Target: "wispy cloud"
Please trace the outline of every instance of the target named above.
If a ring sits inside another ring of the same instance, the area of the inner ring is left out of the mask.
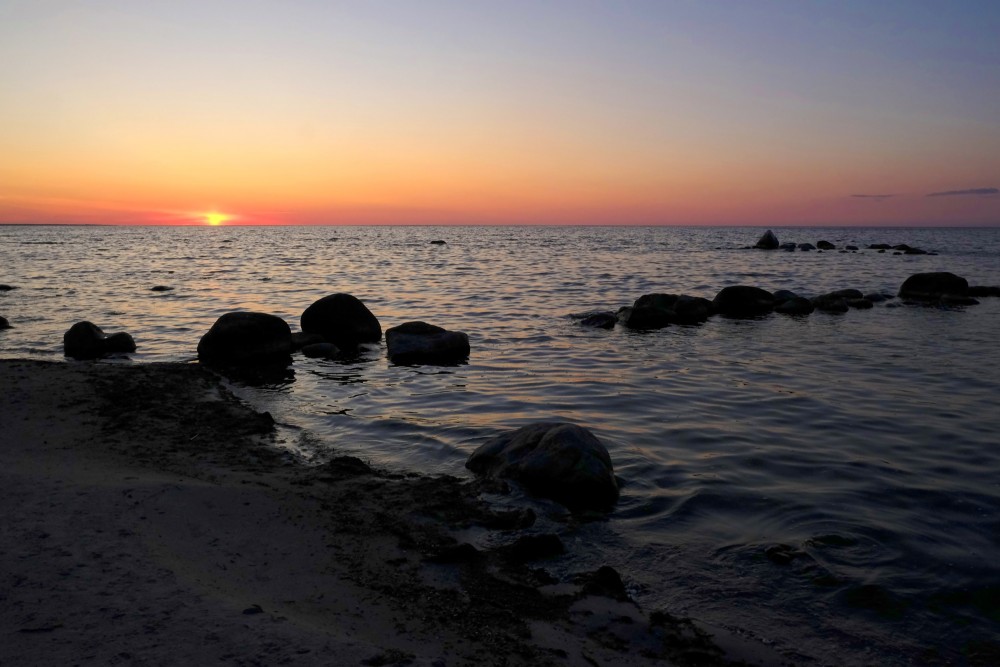
[[[930,193],[925,196],[929,197],[954,196],[984,196],[1000,194],[1000,189],[993,187],[986,188],[975,188],[960,190],[953,190]]]
[[[894,194],[853,194],[849,196],[852,198],[864,199],[868,199],[877,201],[881,201],[897,196]]]

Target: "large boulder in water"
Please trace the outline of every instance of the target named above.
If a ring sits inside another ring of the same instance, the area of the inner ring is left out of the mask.
[[[544,422],[532,424],[494,437],[477,449],[467,461],[466,467],[478,475],[515,480],[531,493],[554,499],[572,509],[607,509],[617,501],[619,492],[610,457],[605,447],[598,438],[585,428],[567,423]]]
[[[825,240],[819,240],[816,245],[817,248],[823,250],[831,250],[836,249],[835,244]]]
[[[966,279],[949,272],[916,273],[905,280],[899,291],[899,298],[929,301],[936,301],[946,296],[966,296],[969,286]]]
[[[751,317],[768,313],[772,311],[774,304],[774,299],[772,293],[760,288],[751,286],[730,286],[722,289],[716,296],[712,303],[715,311],[722,315],[730,317]]]
[[[760,238],[757,242],[754,247],[758,249],[764,249],[768,250],[777,249],[780,244],[775,234],[771,230],[767,230]]]
[[[317,300],[302,313],[300,323],[303,332],[319,334],[342,349],[354,348],[360,343],[377,342],[381,339],[382,333],[380,323],[373,313],[358,299],[352,295],[344,293],[336,293]]]
[[[199,360],[209,364],[235,365],[280,360],[289,356],[293,350],[292,337],[289,325],[281,318],[270,314],[255,312],[230,312],[221,316],[201,339],[197,348]]]
[[[74,324],[64,335],[64,352],[65,356],[77,359],[96,359],[109,354],[134,352],[137,348],[133,339],[128,333],[121,332],[110,335],[105,334],[101,328],[88,321],[82,321]]]
[[[631,307],[622,308],[617,315],[619,323],[633,329],[658,329],[674,324],[697,324],[705,321],[713,313],[712,303],[704,298],[682,295],[655,293],[641,296]]]
[[[418,321],[405,323],[385,331],[388,358],[391,362],[402,364],[429,363],[455,363],[468,358],[470,351],[468,335],[462,332],[449,331],[437,326]]]

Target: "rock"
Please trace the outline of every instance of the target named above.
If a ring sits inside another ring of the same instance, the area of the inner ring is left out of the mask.
[[[861,309],[869,309],[873,308],[874,303],[867,299],[863,298],[849,298],[845,300],[847,304],[850,308]]]
[[[325,338],[318,334],[312,334],[301,332],[294,332],[292,335],[292,343],[293,351],[301,350],[308,345],[323,343],[327,342]]]
[[[862,297],[873,303],[879,303],[887,301],[895,298],[895,295],[891,294],[883,293],[868,293]]]
[[[746,286],[730,286],[724,288],[717,294],[712,303],[715,312],[730,317],[751,317],[768,313],[773,309],[774,299],[771,293],[758,287]]]
[[[134,352],[136,348],[134,341],[130,335],[123,332],[110,335],[106,335],[101,328],[88,321],[82,321],[74,324],[64,335],[64,352],[65,356],[77,359],[96,359],[109,354],[124,352]]]
[[[812,302],[816,309],[824,312],[839,313],[847,312],[849,308],[846,298],[834,293],[821,295],[813,298]]]
[[[877,252],[880,254],[883,254],[887,251],[884,249],[879,249]]]
[[[382,334],[381,325],[377,319],[361,301],[352,295],[344,293],[337,293],[322,298],[313,303],[302,313],[300,323],[303,332],[319,334],[342,349],[351,349],[362,343],[380,341]]]
[[[1,316],[0,317],[0,330],[2,330],[12,328],[7,319]]]
[[[609,312],[592,313],[584,317],[580,322],[581,326],[608,329],[613,329],[617,321],[617,317],[615,313]]]
[[[674,324],[697,324],[707,320],[712,311],[712,304],[706,299],[685,295],[655,293],[641,296],[631,307],[621,309],[617,316],[619,322],[632,329],[658,329]]]
[[[883,243],[878,244],[872,244],[868,246],[869,249],[880,250],[884,251],[893,248],[889,244]]]
[[[949,272],[932,272],[915,274],[906,279],[900,288],[898,295],[900,298],[927,301],[938,301],[945,295],[966,296],[969,288],[967,280]]]
[[[899,251],[908,251],[913,249],[908,245],[906,244],[898,244],[893,246],[892,245],[891,249]]]
[[[925,250],[918,248],[912,247],[904,250],[904,255],[925,255],[930,254]]]
[[[523,485],[529,492],[554,499],[572,509],[607,509],[617,501],[619,491],[610,456],[600,440],[585,428],[567,423],[543,422],[529,425],[491,438],[474,452],[465,464],[474,473],[496,479],[511,479]]]
[[[767,230],[760,238],[753,248],[769,250],[776,249],[780,246],[777,237],[771,230]]]
[[[150,288],[150,291],[161,292],[172,291],[174,288],[170,286],[157,285]]]
[[[816,243],[817,248],[824,250],[832,250],[837,248],[833,243],[823,240],[821,240]]]
[[[970,296],[964,295],[954,295],[946,294],[941,297],[939,303],[945,306],[955,306],[978,305],[980,302],[976,299]]]
[[[845,250],[851,251],[855,251],[859,250],[858,246],[854,245],[845,245]]]
[[[221,316],[201,339],[197,348],[199,360],[209,364],[246,364],[282,360],[292,353],[292,338],[289,325],[282,319],[270,314],[255,312],[230,312]]]
[[[847,288],[847,289],[836,290],[828,293],[825,296],[833,298],[854,299],[859,299],[863,298],[862,292],[856,289]]]
[[[307,344],[300,349],[303,355],[310,358],[334,358],[338,356],[341,351],[334,344],[325,342]]]
[[[13,286],[5,284],[0,284],[0,292],[4,292],[13,290],[18,288],[15,286]]]
[[[619,573],[609,566],[602,566],[596,571],[580,577],[578,581],[583,584],[582,594],[611,598],[621,602],[625,602],[630,600],[627,590]]]
[[[522,535],[515,542],[500,549],[501,553],[514,562],[522,563],[562,555],[566,551],[563,542],[556,534],[537,534],[535,535]]]
[[[440,245],[445,245],[447,241],[441,240],[433,240],[429,242],[431,243],[429,244]]]
[[[967,295],[971,297],[1000,297],[1000,286],[970,286],[967,291]]]
[[[810,251],[816,249],[816,246],[809,243],[801,243],[797,246],[800,251]]]
[[[777,305],[775,306],[774,311],[782,314],[797,315],[807,315],[813,312],[815,308],[812,302],[804,297],[794,296],[790,298],[779,301],[781,302],[776,301]]]
[[[798,294],[789,290],[776,290],[772,295],[775,304],[789,300],[795,298],[799,296]]]
[[[780,245],[780,249],[786,251],[791,252],[796,250],[797,246],[794,242],[788,242]]]
[[[448,331],[440,327],[417,321],[405,323],[387,330],[386,339],[388,358],[394,363],[403,364],[426,363],[454,363],[468,358],[470,351],[468,336],[464,332]]]

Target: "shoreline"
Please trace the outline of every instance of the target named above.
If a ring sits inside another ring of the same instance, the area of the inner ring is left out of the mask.
[[[54,362],[0,359],[0,432],[0,479],[5,509],[0,526],[0,626],[4,635],[2,664],[311,664],[426,665],[724,664],[739,659],[769,663],[779,658],[735,637],[710,636],[688,620],[641,609],[629,599],[618,575],[608,567],[559,582],[544,570],[544,556],[561,547],[556,536],[532,536],[530,511],[493,509],[480,500],[479,482],[374,470],[357,458],[341,456],[322,466],[306,467],[276,445],[271,415],[255,412],[226,390],[215,375],[195,363],[115,364]],[[481,551],[459,539],[469,529],[497,532],[504,546]]]

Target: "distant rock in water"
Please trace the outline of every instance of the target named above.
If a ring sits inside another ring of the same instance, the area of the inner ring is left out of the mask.
[[[361,343],[378,342],[382,335],[381,325],[375,315],[358,299],[352,295],[344,293],[336,293],[317,300],[302,313],[300,320],[302,332],[319,334],[342,349],[351,349]]]
[[[871,244],[867,247],[870,249],[879,250],[887,250],[892,249],[892,245],[885,243],[880,243],[878,244]]]
[[[773,311],[783,314],[794,315],[807,315],[813,312],[815,308],[810,299],[804,297],[792,295],[792,297],[777,301]]]
[[[770,313],[774,306],[774,298],[772,293],[760,288],[751,286],[730,286],[722,289],[716,296],[712,303],[715,312],[728,317],[751,317]]]
[[[816,247],[823,250],[832,250],[837,248],[833,243],[823,240],[817,241]]]
[[[903,251],[904,255],[924,255],[931,254],[926,251],[922,249],[914,247],[911,247]]]
[[[769,250],[777,249],[779,246],[779,242],[775,234],[771,230],[767,230],[760,238],[753,248]]]
[[[157,285],[150,288],[150,291],[159,292],[164,292],[171,291],[175,288],[168,286],[161,285]]]
[[[854,245],[846,245],[844,250],[851,251],[855,251],[859,250],[858,246]]]
[[[617,322],[617,318],[616,314],[608,311],[587,314],[580,321],[581,326],[606,329],[613,329]]]
[[[110,354],[135,352],[136,348],[133,338],[127,333],[121,332],[110,335],[106,335],[100,327],[88,321],[82,321],[74,324],[64,335],[64,352],[65,356],[77,359],[96,359]]]
[[[556,500],[571,509],[608,509],[617,501],[619,493],[611,459],[603,443],[587,429],[570,423],[544,422],[532,424],[494,437],[477,449],[467,461],[466,467],[475,473],[497,479],[512,479],[525,487],[529,492]]]
[[[15,286],[13,286],[5,284],[0,284],[0,292],[4,292],[13,290],[18,288]]]
[[[816,309],[823,312],[834,313],[846,313],[850,308],[847,301],[848,297],[844,295],[843,290],[837,292],[833,292],[817,296],[811,300]]]
[[[966,294],[971,297],[1000,297],[1000,286],[970,286]]]
[[[796,243],[792,242],[787,242],[780,245],[780,249],[789,252],[795,251],[797,247]]]
[[[809,243],[801,243],[797,246],[800,251],[808,251],[815,250],[817,247]]]
[[[440,245],[447,245],[446,241],[442,240],[433,240],[429,242],[431,243],[429,244]]]
[[[309,345],[315,344],[326,343],[326,339],[322,336],[318,334],[311,334],[303,332],[294,332],[292,335],[292,345],[293,351],[301,350]]]
[[[931,272],[915,274],[906,279],[900,288],[899,293],[900,298],[924,301],[937,301],[946,296],[967,296],[969,287],[966,279],[949,272]]]
[[[256,312],[230,312],[221,316],[201,339],[197,348],[199,360],[207,364],[234,365],[261,363],[283,360],[291,354],[293,348],[290,327],[283,319],[274,315]]]
[[[394,363],[407,364],[422,363],[426,364],[445,363],[456,363],[468,358],[470,351],[468,336],[464,332],[449,331],[437,326],[418,321],[405,323],[385,331],[388,359]]]
[[[682,295],[655,293],[641,296],[631,307],[622,308],[617,315],[618,321],[631,329],[658,329],[674,324],[698,324],[707,320],[712,313],[712,303],[704,298]]]
[[[3,330],[12,328],[7,319],[1,316],[0,317],[0,330]]]

